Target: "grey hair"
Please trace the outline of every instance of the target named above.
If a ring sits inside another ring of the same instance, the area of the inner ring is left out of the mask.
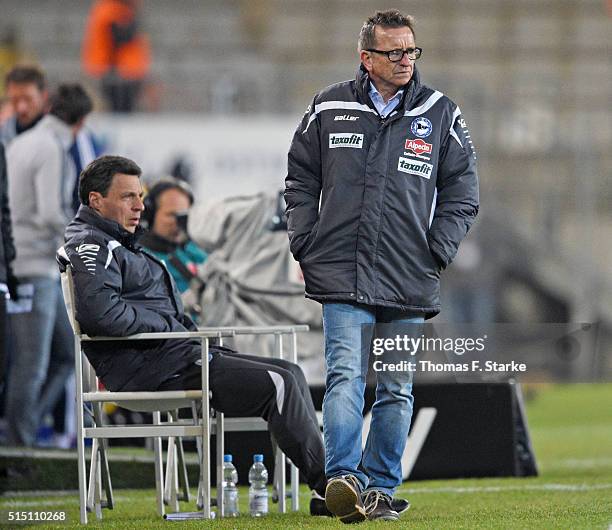
[[[360,31],[358,42],[358,51],[376,47],[375,28],[377,26],[388,28],[394,28],[409,27],[414,37],[414,18],[409,15],[404,15],[399,11],[395,9],[384,11],[377,11],[365,21]]]

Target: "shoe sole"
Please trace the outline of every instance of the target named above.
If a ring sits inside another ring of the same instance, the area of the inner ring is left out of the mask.
[[[399,520],[399,514],[395,515],[385,515],[373,518],[368,518],[368,520],[373,521],[395,521]]]
[[[357,504],[360,500],[358,494],[348,482],[344,480],[338,479],[330,482],[327,486],[325,496],[325,502],[328,509],[344,523],[350,524],[360,522],[366,519],[365,509]]]

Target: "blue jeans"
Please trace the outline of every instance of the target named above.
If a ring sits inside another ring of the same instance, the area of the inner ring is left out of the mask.
[[[377,371],[376,399],[372,409],[372,420],[365,448],[362,455],[362,432],[365,385],[369,362],[369,347],[372,336],[371,327],[362,328],[377,323],[410,324],[423,323],[424,317],[415,315],[408,319],[406,314],[386,308],[337,303],[323,303],[323,323],[325,336],[326,378],[326,391],[323,404],[323,420],[327,478],[350,474],[358,479],[363,489],[376,489],[392,495],[402,480],[401,459],[407,440],[413,408],[412,377],[408,371]],[[362,351],[362,339],[367,347]]]
[[[7,444],[17,446],[31,446],[35,443],[37,431],[42,415],[50,411],[57,401],[74,366],[73,339],[70,325],[65,308],[59,280],[45,277],[20,278],[21,283],[31,283],[34,287],[32,311],[28,313],[12,314],[9,319],[12,347],[7,382],[6,396]]]

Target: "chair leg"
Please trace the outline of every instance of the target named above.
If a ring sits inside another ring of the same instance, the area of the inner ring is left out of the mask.
[[[224,441],[224,414],[218,411],[215,411],[216,452],[217,458],[216,468],[217,482],[217,512],[219,517],[225,517],[223,499],[224,492],[223,473]]]
[[[164,498],[163,475],[163,465],[162,442],[161,437],[154,437],[154,460],[155,474],[156,490],[157,506],[159,515],[162,516],[165,514]],[[161,415],[159,411],[155,411],[153,414],[153,423],[158,426],[161,422]]]
[[[102,494],[101,463],[100,446],[100,442],[98,445],[98,450],[96,460],[95,490],[94,496],[94,500],[95,514],[97,519],[100,520],[102,519]]]
[[[106,500],[102,505],[103,508],[114,509],[114,501],[107,453],[108,443],[106,439],[98,439],[98,448],[100,459],[101,485],[102,489],[100,493],[104,493]],[[102,405],[98,403],[99,404],[94,404],[93,409],[95,424],[99,426],[103,426],[102,413]]]
[[[101,507],[101,476],[100,455],[99,446],[100,442],[98,439],[94,439],[92,445],[88,494],[87,499],[87,506],[89,510],[95,513],[97,519],[102,519]]]
[[[80,519],[81,524],[87,524],[88,520],[87,513],[87,488],[86,471],[85,452],[83,432],[83,413],[82,410],[77,412],[77,445],[78,467],[79,495]]]
[[[203,486],[202,479],[202,470],[200,470],[200,476],[198,482],[198,489],[196,497],[196,505],[199,510],[203,510],[204,505],[203,502],[203,497],[204,493],[202,487]],[[193,401],[191,406],[192,412],[193,424],[198,426],[199,420],[199,415],[198,411],[197,402]],[[202,462],[202,440],[199,435],[196,439],[196,447],[198,458],[198,462]]]
[[[176,443],[177,454],[178,476],[179,485],[182,493],[179,496],[179,500],[190,502],[190,497],[188,477],[185,459],[182,437],[178,437]],[[173,412],[174,421],[179,421],[179,415],[178,410]]]
[[[98,447],[99,439],[93,439],[92,444],[90,465],[89,480],[87,500],[87,506],[89,511],[92,512],[94,511],[94,502],[96,478],[96,473],[98,454]]]
[[[201,436],[202,442],[202,448],[200,460],[200,480],[203,490],[202,494],[203,512],[203,516],[209,520],[211,517],[211,508],[210,504],[211,498],[210,469],[210,416],[209,373],[208,357],[209,355],[209,338],[202,338],[201,342],[202,348],[202,407],[201,420],[202,432]]]
[[[280,469],[279,476],[279,509],[280,513],[287,513],[287,505],[286,498],[287,500],[286,483],[286,458],[284,454],[279,449],[279,454],[277,457],[277,461]]]
[[[291,461],[291,496],[292,511],[299,511],[299,469]]]
[[[164,494],[166,503],[169,505],[169,509],[176,512],[179,511],[178,501],[176,492],[177,488],[177,481],[176,456],[175,437],[168,437],[166,472]]]

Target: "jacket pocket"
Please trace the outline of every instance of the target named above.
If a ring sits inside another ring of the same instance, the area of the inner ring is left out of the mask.
[[[429,234],[428,232],[427,237],[427,248],[430,260],[431,260],[431,266],[434,271],[439,275],[443,268],[441,263],[432,249]]]
[[[302,262],[306,257],[312,248],[318,232],[319,220],[317,219],[306,239],[298,254],[298,261]]]

